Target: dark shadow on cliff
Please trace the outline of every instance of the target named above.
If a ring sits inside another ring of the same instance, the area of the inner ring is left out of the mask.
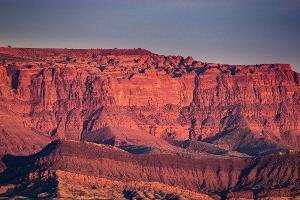
[[[126,146],[119,146],[119,148],[133,154],[139,154],[150,153],[153,149],[153,148],[145,146],[139,146],[130,145]]]
[[[289,148],[276,142],[265,138],[260,137],[256,137],[255,135],[250,129],[246,128],[235,128],[237,129],[227,130],[218,133],[214,136],[205,139],[204,141],[208,143],[214,144],[220,147],[228,147],[233,150],[238,152],[247,154],[251,156],[258,156],[272,154],[280,151],[281,152],[288,152]]]
[[[205,153],[215,155],[226,155],[230,152],[213,144],[205,142],[192,140],[185,140],[179,141],[181,140],[176,140],[166,139],[168,142],[174,146],[179,147],[183,150],[185,151],[199,153]]]
[[[48,145],[40,152],[32,155],[26,156],[17,156],[6,154],[8,155],[3,156],[2,161],[5,164],[6,168],[0,175],[0,187],[4,188],[5,187],[9,188],[4,193],[0,194],[0,197],[7,198],[11,198],[17,196],[28,198],[35,198],[42,197],[38,194],[42,194],[44,198],[50,198],[55,196],[57,192],[57,180],[55,174],[49,175],[46,179],[42,177],[43,166],[40,166],[37,161],[42,158],[50,154],[54,150],[55,150],[60,141],[54,141]],[[34,171],[34,176],[31,175]]]

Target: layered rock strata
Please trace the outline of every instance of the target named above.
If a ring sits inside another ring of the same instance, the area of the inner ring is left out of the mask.
[[[0,107],[3,112],[23,116],[25,121],[24,127],[29,128],[42,135],[70,140],[84,140],[100,143],[106,143],[118,145],[144,145],[169,147],[168,143],[160,139],[185,140],[197,140],[212,143],[227,149],[250,153],[265,146],[283,145],[289,148],[299,148],[300,112],[300,88],[299,83],[300,75],[292,70],[288,64],[235,65],[213,64],[197,61],[190,57],[158,55],[142,49],[114,49],[110,50],[98,49],[83,50],[77,49],[26,49],[0,48]]]

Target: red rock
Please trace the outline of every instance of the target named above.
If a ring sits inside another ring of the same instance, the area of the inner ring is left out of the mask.
[[[252,154],[253,149],[248,150],[244,148],[245,144],[256,143],[263,140],[262,146],[282,144],[289,148],[299,148],[299,137],[300,95],[299,74],[291,70],[290,65],[282,64],[265,64],[252,66],[212,64],[196,61],[189,57],[185,59],[180,56],[161,56],[142,49],[115,49],[111,50],[97,49],[84,50],[80,49],[28,49],[0,48],[0,57],[6,61],[0,66],[0,106],[13,115],[18,113],[24,115],[24,119],[31,122],[24,125],[44,135],[73,140],[88,140],[96,142],[112,141],[117,145],[135,144],[161,146],[168,147],[167,143],[160,140],[167,137],[178,140],[199,139],[219,145],[222,147]],[[247,135],[247,140],[243,141],[243,135]],[[104,130],[111,130],[107,134]],[[240,143],[235,139],[240,138]]]
[[[53,142],[37,154],[21,157],[8,155],[4,156],[0,165],[0,192],[2,197],[25,196],[29,198],[46,197],[57,197],[60,177],[78,177],[71,183],[85,182],[84,187],[79,187],[90,192],[99,188],[104,178],[113,189],[102,185],[98,191],[115,192],[124,197],[141,198],[147,190],[161,190],[149,192],[164,198],[180,198],[171,193],[182,194],[184,198],[189,192],[209,199],[208,195],[218,198],[273,198],[281,197],[294,198],[299,196],[299,157],[300,137],[299,133],[300,97],[299,74],[293,71],[287,64],[231,65],[208,63],[197,61],[190,57],[157,55],[142,49],[115,49],[111,50],[99,49],[28,49],[0,48],[0,156],[5,154],[24,155],[35,153],[52,140],[59,138],[67,141]],[[103,143],[117,146],[129,152],[107,145],[98,145],[92,143]]]
[[[102,179],[121,182],[124,186],[130,187],[132,180],[139,186],[139,190],[145,189],[146,185],[150,183],[154,184],[163,183],[165,188],[172,186],[177,188],[177,191],[187,190],[199,193],[204,193],[217,198],[217,199],[240,198],[252,199],[258,197],[263,198],[295,198],[299,197],[299,167],[300,157],[299,153],[279,155],[279,154],[257,158],[234,158],[210,156],[199,156],[168,152],[162,153],[154,152],[150,152],[142,154],[132,154],[121,150],[115,147],[94,144],[85,142],[55,141],[49,145],[40,152],[31,156],[23,157],[6,156],[3,160],[8,167],[6,171],[0,174],[0,182],[1,186],[17,185],[21,183],[25,186],[38,184],[38,188],[43,188],[43,191],[55,195],[56,188],[59,183],[59,179],[62,172],[74,175],[65,177],[65,179],[70,180],[73,185],[73,189],[79,190],[87,180],[93,180],[93,188],[100,190],[104,186],[100,186]],[[0,192],[2,197],[9,195],[24,194],[34,198],[40,190],[34,190],[34,187],[17,187],[5,193]],[[77,183],[76,176],[86,177],[81,183]],[[111,192],[118,192],[118,188],[113,186]],[[75,194],[75,199],[80,194]],[[119,183],[114,183],[115,186],[119,185]]]

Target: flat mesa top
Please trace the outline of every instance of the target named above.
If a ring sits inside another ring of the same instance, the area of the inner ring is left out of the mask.
[[[57,48],[16,48],[4,47],[0,47],[0,53],[13,54],[27,53],[28,54],[38,54],[48,56],[46,55],[53,54],[76,54],[84,56],[84,55],[93,54],[104,55],[102,56],[109,55],[149,55],[153,54],[153,53],[145,49],[138,48],[130,49],[117,49],[119,48],[109,49],[96,48],[86,49],[77,49]]]
[[[127,72],[132,72],[139,71],[143,73],[151,69],[155,71],[164,71],[174,77],[180,77],[184,74],[194,72],[201,74],[206,71],[217,73],[229,72],[235,74],[243,69],[252,73],[257,70],[261,71],[279,69],[291,71],[291,66],[288,64],[267,64],[245,65],[234,65],[215,63],[209,63],[195,60],[191,57],[175,56],[172,55],[166,56],[153,53],[145,49],[138,48],[130,49],[120,49],[116,48],[112,49],[103,49],[99,48],[85,49],[34,48],[22,48],[0,47],[0,62],[2,61],[3,65],[33,65],[39,65],[43,67],[58,65],[76,66],[101,68],[101,71],[110,72],[118,71]]]

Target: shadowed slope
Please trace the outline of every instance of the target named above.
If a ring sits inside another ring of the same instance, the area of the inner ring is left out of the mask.
[[[254,196],[293,196],[298,195],[299,189],[299,164],[300,158],[299,154],[290,154],[280,155],[276,154],[267,157],[242,159],[238,158],[227,159],[222,157],[206,156],[199,157],[188,154],[160,153],[131,154],[115,147],[88,143],[55,141],[49,145],[41,152],[32,156],[24,157],[14,157],[8,156],[4,157],[4,161],[9,168],[0,175],[1,185],[16,184],[22,180],[26,180],[30,182],[28,178],[29,174],[37,174],[40,176],[59,170],[87,176],[98,177],[124,182],[132,181],[143,182],[158,182],[172,186],[176,186],[188,190],[224,197],[232,195],[237,195],[244,196],[248,198],[254,198]],[[275,191],[282,191],[279,193]]]
[[[24,127],[24,123],[26,123],[22,117],[18,115],[12,115],[5,112],[0,111],[0,159],[4,154],[21,155],[28,155],[39,152],[39,151],[52,141],[50,138],[42,135],[29,128]],[[5,165],[0,161],[0,172],[5,169]]]

